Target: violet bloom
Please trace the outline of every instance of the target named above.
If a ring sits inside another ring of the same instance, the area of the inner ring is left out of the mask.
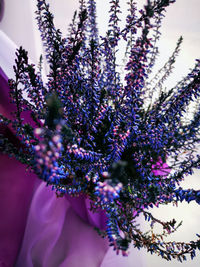
[[[155,176],[162,176],[164,177],[168,175],[171,171],[171,170],[167,163],[162,161],[162,160],[160,157],[159,160],[154,164],[152,164],[152,171]]]

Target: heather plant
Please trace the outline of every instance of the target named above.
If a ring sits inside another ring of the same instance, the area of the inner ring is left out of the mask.
[[[89,198],[92,212],[105,211],[107,223],[105,229],[96,229],[103,238],[107,238],[116,251],[126,255],[130,244],[139,249],[145,247],[149,253],[155,253],[167,260],[176,259],[181,261],[186,259],[186,253],[194,258],[196,249],[200,249],[200,236],[194,241],[186,242],[165,241],[165,237],[176,231],[180,224],[173,219],[166,222],[154,217],[151,212],[152,207],[185,201],[189,202],[194,201],[200,204],[200,190],[189,189],[185,190],[180,187],[180,182],[196,168],[200,167],[200,159],[197,148],[199,142],[200,110],[198,105],[190,118],[185,119],[186,112],[200,96],[200,61],[196,60],[194,67],[174,88],[165,89],[163,84],[171,73],[182,42],[182,37],[180,37],[173,53],[157,74],[151,75],[158,55],[158,45],[161,23],[167,7],[175,2],[175,0],[148,0],[143,9],[138,11],[133,0],[128,1],[128,13],[125,27],[120,29],[120,0],[110,0],[109,21],[105,36],[99,36],[96,20],[96,0],[80,0],[80,10],[74,14],[67,36],[63,37],[60,31],[55,28],[52,14],[45,0],[38,0],[36,13],[38,25],[46,52],[46,58],[49,68],[46,83],[42,78],[42,57],[38,66],[29,63],[27,53],[21,46],[17,51],[14,69],[16,76],[15,80],[9,80],[11,99],[16,108],[13,120],[1,116],[0,121],[9,132],[9,135],[1,135],[0,147],[2,152],[15,157],[54,189],[59,198],[66,194],[76,197],[82,194]],[[127,46],[125,55],[123,75],[121,74],[117,59],[120,42],[125,42]],[[137,221],[138,215],[144,215],[146,221],[152,227],[151,231],[143,232]],[[161,225],[163,232],[158,234],[152,230],[155,224]]]

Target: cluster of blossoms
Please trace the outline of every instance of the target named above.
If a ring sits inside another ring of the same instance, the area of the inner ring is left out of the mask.
[[[0,149],[29,166],[34,172],[60,195],[69,194],[75,196],[82,194],[91,200],[91,210],[98,213],[99,207],[106,212],[107,224],[105,230],[98,230],[103,237],[107,236],[110,243],[117,252],[121,251],[125,256],[131,243],[137,248],[145,247],[149,252],[157,254],[168,260],[174,258],[183,261],[187,253],[194,257],[196,249],[200,249],[200,239],[186,243],[163,241],[163,237],[173,232],[179,227],[175,220],[164,222],[156,218],[147,210],[152,207],[185,200],[200,203],[200,191],[191,189],[183,190],[179,185],[186,175],[191,174],[194,168],[200,168],[200,158],[197,152],[197,146],[199,142],[200,116],[200,105],[188,122],[184,121],[186,110],[200,95],[200,61],[198,60],[188,75],[173,88],[169,90],[163,90],[163,84],[170,74],[183,38],[178,39],[176,48],[168,61],[153,78],[151,76],[158,52],[157,42],[160,36],[159,29],[167,7],[176,0],[148,0],[143,10],[137,11],[136,4],[133,0],[128,1],[129,7],[125,27],[120,29],[120,9],[119,0],[110,0],[110,16],[107,33],[104,37],[99,37],[96,21],[96,0],[80,0],[80,11],[75,13],[67,37],[63,38],[60,31],[55,28],[52,14],[45,0],[38,0],[36,13],[38,24],[46,51],[49,73],[45,84],[41,74],[42,58],[38,68],[28,62],[27,52],[20,48],[17,52],[16,64],[14,68],[17,80],[10,80],[10,96],[16,107],[13,121],[1,116],[0,123],[9,129],[18,141],[18,148],[15,141],[2,135]],[[141,213],[151,225],[160,224],[163,229],[163,235],[141,231],[135,220]],[[121,41],[127,42],[124,64],[124,76],[120,75],[117,62],[118,48]],[[28,100],[23,97],[23,90],[28,94]]]
[[[119,194],[121,190],[123,187],[122,183],[118,182],[115,186],[112,181],[108,179],[109,175],[108,172],[103,172],[102,174],[105,180],[102,183],[101,181],[97,182],[97,187],[96,185],[95,191],[96,195],[101,196],[101,202],[107,203],[109,204],[115,200],[113,199],[119,198]]]
[[[43,178],[45,181],[49,181],[56,184],[57,182],[57,177],[61,178],[62,174],[62,170],[58,165],[57,160],[60,156],[61,150],[62,149],[61,136],[58,134],[52,136],[48,142],[44,141],[45,142],[41,142],[35,146],[34,145],[35,155],[35,166],[36,172],[41,173],[42,173]],[[34,132],[36,136],[40,136],[42,133],[42,129],[37,127],[34,131]],[[66,175],[63,171],[63,179]]]

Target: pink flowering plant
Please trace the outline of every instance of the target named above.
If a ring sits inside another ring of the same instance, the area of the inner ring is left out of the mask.
[[[180,81],[175,87],[168,90],[163,90],[163,84],[171,72],[182,41],[182,36],[178,41],[174,51],[164,66],[152,77],[152,72],[158,53],[157,42],[160,36],[160,27],[166,8],[176,0],[148,0],[143,9],[138,11],[133,0],[128,1],[129,6],[125,28],[120,28],[120,9],[119,0],[110,0],[110,5],[108,29],[105,36],[99,36],[96,21],[96,0],[80,0],[80,11],[75,13],[66,38],[54,27],[53,16],[45,0],[38,0],[36,13],[38,25],[46,52],[46,57],[49,67],[47,82],[42,81],[42,57],[38,67],[29,63],[27,53],[24,49],[18,48],[16,62],[14,69],[17,78],[9,81],[11,101],[16,105],[13,121],[1,115],[0,123],[9,129],[10,135],[1,134],[0,150],[24,163],[53,189],[59,197],[66,194],[77,197],[82,194],[90,200],[92,212],[105,211],[106,227],[97,230],[102,237],[107,238],[116,251],[126,255],[130,244],[139,249],[145,247],[150,253],[155,253],[168,260],[174,258],[181,261],[186,259],[186,254],[190,254],[192,259],[195,255],[195,250],[200,248],[200,239],[198,234],[196,240],[187,243],[181,242],[167,242],[163,238],[174,232],[180,226],[174,219],[165,223],[151,215],[150,207],[182,201],[195,201],[200,205],[200,191],[191,189],[183,190],[179,184],[187,175],[200,166],[200,158],[196,149],[199,142],[200,110],[198,106],[189,121],[184,120],[186,109],[200,96],[200,61],[198,60],[189,74]],[[137,222],[137,217],[142,214],[150,225],[160,224],[163,229],[162,234],[143,232]],[[121,74],[117,59],[120,42],[126,42],[127,46],[125,55],[123,75]],[[31,118],[31,123],[24,120],[24,113]],[[28,96],[25,98],[23,92]]]

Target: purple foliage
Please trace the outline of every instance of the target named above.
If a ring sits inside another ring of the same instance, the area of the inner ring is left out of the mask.
[[[191,174],[194,168],[199,168],[200,160],[196,148],[199,142],[200,114],[199,106],[188,124],[184,122],[185,109],[200,95],[200,67],[198,59],[194,68],[176,87],[162,92],[162,85],[170,74],[183,38],[179,39],[173,54],[154,79],[150,81],[150,74],[155,63],[158,52],[157,42],[160,35],[159,29],[166,7],[176,1],[170,0],[148,0],[143,10],[138,12],[134,1],[130,0],[125,29],[120,29],[120,9],[119,0],[110,0],[108,31],[104,37],[99,37],[96,19],[96,4],[94,0],[80,0],[80,12],[75,14],[67,37],[63,38],[61,32],[55,28],[52,15],[45,0],[38,1],[36,14],[39,28],[46,51],[46,57],[50,68],[46,85],[42,80],[41,70],[28,63],[27,53],[21,48],[17,51],[17,58],[15,68],[16,80],[10,80],[11,98],[16,106],[15,118],[12,122],[1,116],[0,122],[12,128],[21,145],[18,150],[9,140],[2,136],[0,147],[4,152],[14,156],[27,165],[42,179],[46,181],[60,195],[69,194],[76,196],[84,193],[91,201],[91,208],[95,213],[100,208],[107,212],[107,228],[103,231],[98,230],[102,236],[107,236],[110,243],[117,252],[121,251],[125,256],[131,243],[138,248],[145,247],[149,252],[157,254],[168,260],[175,258],[182,262],[188,252],[194,258],[196,248],[200,250],[200,239],[188,243],[178,242],[164,242],[162,237],[175,231],[181,225],[176,225],[176,221],[162,222],[146,210],[152,207],[185,200],[189,202],[193,200],[200,204],[200,192],[192,189],[184,190],[178,186],[187,174]],[[158,222],[163,228],[163,235],[152,235],[141,231],[135,220],[141,213],[153,225]],[[127,42],[125,73],[124,78],[119,74],[116,59],[120,41]],[[23,121],[23,112],[30,110],[34,126]],[[160,93],[152,104],[151,102],[152,94],[156,91]],[[23,98],[22,89],[28,93],[29,101]]]

